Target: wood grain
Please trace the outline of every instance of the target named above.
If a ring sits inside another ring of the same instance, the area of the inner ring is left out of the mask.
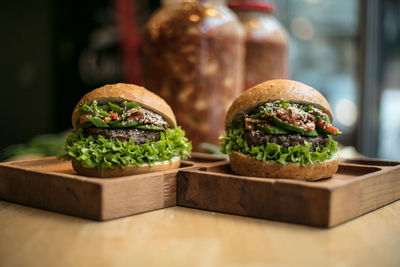
[[[36,172],[23,168],[15,168],[13,163],[9,165],[2,164],[0,168],[0,198],[6,200],[22,204],[26,204],[35,207],[39,207],[53,211],[57,211],[72,215],[93,219],[97,219],[101,211],[100,205],[101,201],[101,184],[96,181],[88,182],[83,179],[67,174],[60,174],[55,180],[53,173],[39,171],[39,166],[35,166]]]
[[[136,175],[113,178],[96,178],[77,175],[73,170],[69,162],[60,161],[55,158],[50,158],[0,163],[0,198],[6,200],[39,208],[95,220],[107,220],[168,207],[176,206],[176,175],[178,171],[192,168],[199,165],[209,167],[226,162],[226,157],[208,156],[194,152],[191,159],[182,162],[179,169]]]
[[[52,158],[4,163],[0,164],[0,198],[5,200],[80,217],[98,220],[107,220],[173,206],[177,205],[247,216],[284,221],[323,227],[331,227],[383,206],[400,198],[400,164],[396,162],[362,159],[357,159],[341,162],[338,173],[331,178],[315,182],[309,182],[281,179],[274,179],[240,176],[232,174],[226,158],[193,152],[193,158],[182,163],[179,169],[124,177],[106,179],[86,177],[75,174],[69,163]]]
[[[290,222],[322,227],[329,227],[334,226],[383,206],[400,198],[400,163],[358,159],[357,161],[341,162],[338,172],[332,178],[314,182],[308,182],[284,179],[258,178],[234,175],[227,164],[223,164],[206,168],[186,170],[178,173],[178,205],[221,212]]]
[[[127,217],[100,223],[28,207],[0,200],[0,266],[27,266],[32,267],[55,266],[59,267],[82,266],[110,267],[133,266],[275,266],[280,267],[289,266],[304,267],[317,266],[330,267],[345,266],[382,267],[400,266],[400,200],[359,218],[330,229],[323,229],[241,216],[236,216],[181,207],[174,207]]]

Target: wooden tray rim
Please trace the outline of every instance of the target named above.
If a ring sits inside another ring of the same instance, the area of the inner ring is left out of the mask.
[[[239,175],[232,173],[222,173],[210,170],[207,168],[199,166],[186,170],[180,170],[180,172],[185,172],[203,174],[212,175],[218,177],[233,178],[233,179],[250,181],[265,182],[273,184],[289,184],[309,187],[322,190],[332,191],[339,188],[347,186],[350,184],[359,182],[361,180],[372,179],[376,176],[398,169],[400,170],[400,161],[392,161],[378,160],[384,162],[388,162],[397,165],[391,166],[383,166],[363,164],[357,164],[342,162],[339,163],[339,167],[341,166],[346,167],[373,168],[377,169],[377,170],[363,175],[357,176],[351,179],[343,180],[340,184],[332,185],[328,187],[324,184],[320,183],[322,181],[327,181],[333,178],[329,178],[317,181],[306,181],[291,179],[279,178],[255,177]],[[229,166],[229,162],[225,162],[218,165],[211,166],[216,167],[225,165]],[[369,159],[365,159],[366,164],[370,161],[377,161],[377,159],[372,159],[372,160],[368,158]],[[364,160],[362,159],[356,159],[359,160]]]
[[[164,175],[177,172],[181,170],[188,170],[192,168],[196,168],[196,164],[182,159],[181,163],[190,164],[190,166],[181,167],[176,169],[173,169],[165,171],[160,171],[149,173],[144,173],[142,174],[125,176],[108,178],[92,177],[83,176],[78,174],[72,174],[57,172],[41,170],[31,169],[25,166],[18,166],[17,163],[34,162],[40,160],[46,161],[49,160],[53,161],[54,160],[59,160],[54,157],[45,157],[47,158],[33,159],[18,161],[6,162],[0,163],[0,168],[5,168],[18,169],[25,172],[30,173],[35,173],[47,175],[52,175],[59,178],[68,178],[85,182],[90,182],[94,184],[101,184],[107,182],[117,182],[121,180],[134,179],[138,177],[143,178],[147,177],[151,177],[159,175]]]

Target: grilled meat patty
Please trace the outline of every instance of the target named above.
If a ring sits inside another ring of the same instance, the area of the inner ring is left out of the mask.
[[[299,135],[301,134],[271,135],[267,134],[260,130],[255,130],[251,131],[246,131],[245,138],[247,142],[250,146],[257,146],[262,145],[265,143],[275,143],[282,146],[286,148],[292,146],[300,145],[304,145],[304,142],[312,143],[311,151],[315,151],[316,147],[324,147],[328,139],[327,135],[319,135],[315,137],[307,136]]]
[[[155,142],[160,140],[160,131],[143,130],[137,129],[124,129],[92,128],[88,128],[84,130],[84,134],[91,135],[96,138],[100,135],[106,138],[117,139],[121,141],[128,141],[132,136],[134,139],[134,143],[137,145],[145,143],[146,138],[151,142]]]

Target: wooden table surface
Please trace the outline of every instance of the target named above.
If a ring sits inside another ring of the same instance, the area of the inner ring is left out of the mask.
[[[0,266],[132,266],[322,266],[400,266],[400,200],[375,211],[331,229],[323,229],[258,219],[216,213],[179,207],[169,208],[106,222],[95,222],[6,202],[0,200]]]

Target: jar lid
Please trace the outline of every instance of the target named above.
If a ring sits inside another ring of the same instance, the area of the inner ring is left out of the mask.
[[[235,11],[260,11],[269,13],[273,13],[275,9],[274,5],[270,3],[258,1],[230,1],[228,4],[229,8],[230,8]]]

